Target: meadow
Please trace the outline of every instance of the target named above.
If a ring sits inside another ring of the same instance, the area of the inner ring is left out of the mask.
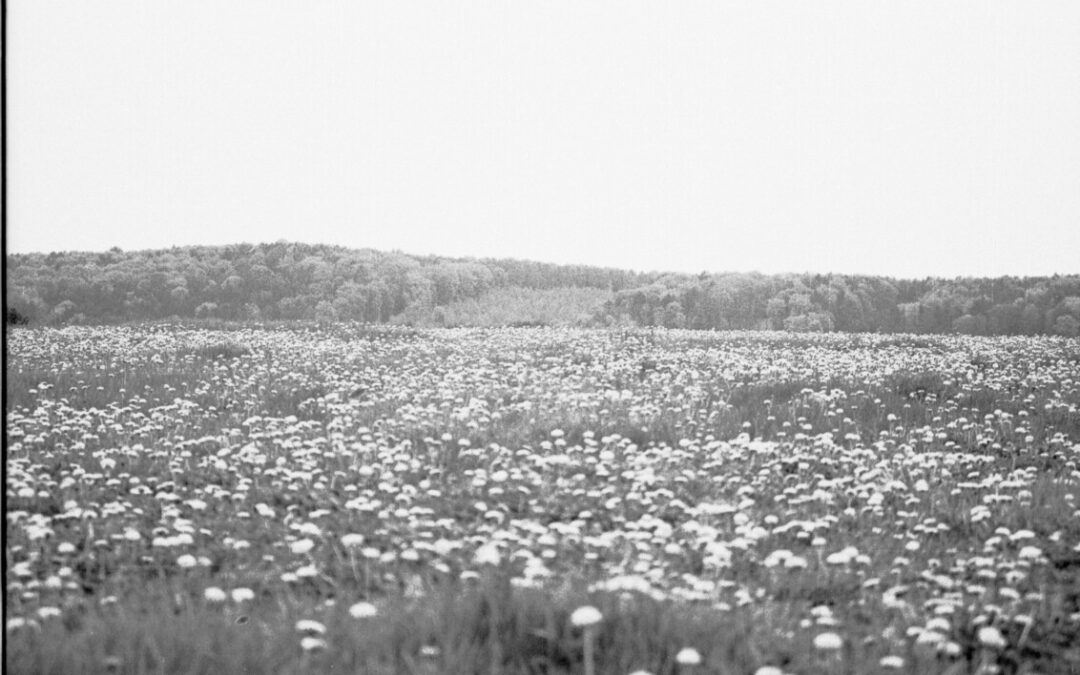
[[[552,329],[417,329],[340,324],[189,328],[166,325],[10,329],[6,375],[5,667],[12,673],[601,673],[607,674],[1080,673],[1080,339],[1057,337],[995,337]]]

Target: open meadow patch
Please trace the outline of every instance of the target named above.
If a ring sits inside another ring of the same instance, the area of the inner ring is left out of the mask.
[[[14,673],[699,673],[1077,673],[1080,661],[1080,339],[1058,337],[978,337],[550,329],[407,329],[346,325],[208,330],[166,326],[9,330],[6,375],[5,666]]]

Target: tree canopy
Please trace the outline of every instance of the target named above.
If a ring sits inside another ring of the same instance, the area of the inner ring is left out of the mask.
[[[1007,277],[906,280],[872,276],[734,273],[696,275],[651,273],[577,265],[559,265],[511,259],[461,259],[285,242],[129,252],[21,254],[6,257],[6,321],[54,325],[196,318],[235,320],[286,320],[392,322],[431,325],[521,323],[658,326],[697,329],[763,329],[811,331],[1077,335],[1080,331],[1080,275],[1028,278]]]

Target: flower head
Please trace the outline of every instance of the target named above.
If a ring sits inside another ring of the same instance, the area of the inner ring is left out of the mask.
[[[587,627],[592,626],[600,622],[604,618],[599,610],[592,606],[587,605],[577,608],[571,615],[570,620],[573,625],[579,627]]]
[[[838,634],[831,632],[827,632],[816,635],[813,641],[814,647],[819,650],[836,650],[841,648],[843,644],[843,640]]]
[[[325,649],[327,645],[326,641],[320,638],[310,636],[306,636],[301,639],[300,644],[301,648],[305,651],[311,651]]]
[[[290,544],[290,549],[293,554],[304,554],[310,552],[314,547],[315,543],[310,539],[304,538]]]
[[[690,647],[686,647],[679,651],[676,656],[676,662],[681,665],[699,665],[703,659],[697,649]]]
[[[991,626],[982,626],[977,633],[977,637],[980,643],[984,646],[993,649],[1004,649],[1008,644],[998,628]]]
[[[341,540],[342,545],[348,548],[359,547],[363,545],[365,538],[363,534],[353,533],[342,535]]]
[[[376,616],[377,612],[376,606],[369,602],[362,601],[354,604],[349,608],[349,614],[354,618],[360,619],[365,618],[370,618]]]
[[[295,628],[299,632],[303,632],[317,634],[325,634],[326,630],[325,625],[317,621],[306,619],[297,621]]]
[[[231,593],[232,600],[237,603],[253,600],[255,596],[254,592],[248,588],[240,587],[232,590]]]
[[[224,590],[215,586],[205,588],[204,593],[204,599],[209,602],[216,603],[224,602],[228,597]]]
[[[197,559],[193,555],[187,554],[183,554],[177,558],[176,563],[179,567],[187,569],[195,567],[198,563]]]

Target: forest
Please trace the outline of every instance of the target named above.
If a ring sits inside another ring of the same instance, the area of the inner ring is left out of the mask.
[[[142,251],[66,252],[7,255],[5,278],[6,323],[38,325],[103,324],[178,320],[362,322],[426,326],[495,325],[660,326],[669,328],[783,330],[802,332],[890,332],[992,335],[1080,335],[1080,276],[906,279],[828,274],[701,273],[697,275],[634,271],[578,265],[560,265],[512,259],[464,259],[286,242]]]

